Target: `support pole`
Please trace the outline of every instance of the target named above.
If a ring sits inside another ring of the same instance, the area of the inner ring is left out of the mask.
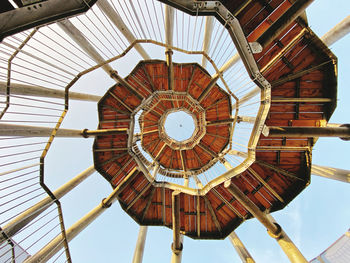
[[[305,257],[304,257],[296,246],[286,233],[285,233],[283,229],[281,229],[281,233],[280,237],[276,239],[278,243],[289,259],[292,263],[307,262],[308,262]],[[267,218],[273,223],[278,225],[275,219],[269,214],[266,214]],[[272,237],[274,237],[273,234]]]
[[[207,55],[210,47],[210,43],[213,29],[213,16],[207,16],[206,19],[204,33],[203,47],[202,49]],[[205,56],[203,56],[202,59],[202,67],[204,67],[205,68],[207,64],[207,60]]]
[[[54,201],[49,196],[38,202],[38,203],[26,210],[3,227],[2,231],[6,233],[6,235],[10,238],[27,225],[34,219],[48,208]],[[52,193],[57,199],[61,199],[65,195],[76,187],[82,182],[95,172],[94,166],[92,165],[84,171],[56,190]],[[0,234],[0,243],[4,242],[4,237]]]
[[[54,98],[65,99],[65,91],[56,89],[46,88],[38,86],[27,85],[18,83],[10,83],[10,94],[28,96]],[[98,102],[101,98],[100,96],[94,95],[75,92],[69,92],[69,99],[76,100],[87,101]],[[0,93],[6,94],[7,86],[7,82],[0,82]]]
[[[342,38],[350,32],[350,15],[343,20],[329,31],[323,36],[322,35],[321,39],[327,46],[330,46]]]
[[[118,29],[124,36],[128,41],[131,45],[136,39],[135,37],[124,22],[123,21],[123,20],[110,4],[109,4],[107,0],[99,0],[96,4],[102,11],[111,21]],[[134,47],[142,57],[142,58],[146,60],[150,59],[149,55],[147,53],[140,44],[136,44]]]
[[[219,75],[221,75],[237,63],[240,59],[240,57],[238,53],[237,53],[231,57],[219,70],[219,73],[215,73],[212,77],[214,79],[218,78]]]
[[[117,197],[130,182],[134,177],[136,173],[137,169],[135,167],[113,191],[108,197],[102,200],[102,202],[87,214],[75,223],[68,229],[66,231],[67,242],[69,242],[73,239],[82,231],[88,226],[100,215],[116,201]],[[34,255],[24,261],[24,263],[30,263],[45,262],[47,261],[63,248],[64,242],[64,238],[62,234],[60,234]]]
[[[174,20],[174,9],[166,4],[165,9],[165,41],[167,45],[172,46],[173,44],[173,40]],[[168,70],[168,89],[170,90],[174,90],[174,73],[172,57],[173,52],[170,48],[166,48],[165,55],[166,53],[166,59]]]
[[[174,241],[171,247],[172,247],[172,252],[171,263],[181,263],[182,258],[183,240],[183,235],[180,234],[180,207],[179,196],[180,192],[174,191],[172,197],[172,213],[173,227],[173,231]],[[184,187],[188,187],[189,183],[189,179],[188,177],[184,177]],[[178,202],[175,207],[173,203]],[[178,247],[174,247],[174,244],[177,244]],[[174,221],[177,220],[176,222]],[[176,223],[176,228],[175,226]]]
[[[344,125],[341,127],[274,127],[272,126],[268,127],[268,136],[271,137],[339,137],[344,140],[350,140],[350,128],[348,125]]]
[[[337,180],[343,182],[350,183],[350,171],[337,168],[321,166],[313,164],[311,170],[311,174],[317,175],[323,177],[330,179]]]
[[[107,206],[103,202],[95,208],[74,224],[66,231],[67,241],[69,242],[88,226],[92,222],[106,210]],[[24,261],[24,263],[32,263],[45,262],[47,261],[63,248],[63,243],[64,237],[60,234],[44,247],[33,256]]]
[[[0,124],[0,136],[14,136],[37,137],[49,137],[53,130],[53,128],[45,127],[34,126],[22,125],[4,124]],[[55,137],[67,137],[71,138],[82,137],[87,138],[91,136],[107,135],[111,135],[124,133],[128,130],[125,128],[119,128],[115,129],[111,129],[91,130],[86,129],[82,130],[66,129],[58,129]]]
[[[252,257],[249,252],[234,231],[229,236],[229,238],[232,244],[237,252],[243,263],[255,263],[254,259]]]
[[[182,239],[180,233],[180,192],[176,191],[174,191],[172,195],[172,210],[173,230],[173,235],[172,252],[173,250],[171,262],[174,263],[180,263],[182,258]]]
[[[273,221],[272,221],[270,217],[263,212],[234,184],[229,180],[224,184],[228,191],[232,194],[234,198],[242,204],[245,208],[247,210],[266,227],[270,236],[276,239],[276,240],[286,254],[289,259],[292,263],[307,263],[307,261],[298,249],[284,232],[280,225]]]
[[[132,263],[142,263],[146,238],[148,227],[146,226],[140,226],[140,228],[136,245]]]

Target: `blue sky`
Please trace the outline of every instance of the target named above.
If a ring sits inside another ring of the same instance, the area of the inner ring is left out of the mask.
[[[349,185],[339,182],[313,176],[311,183],[287,208],[273,215],[290,237],[297,245],[308,260],[318,255],[344,233],[350,226],[350,211],[347,207],[350,199]],[[90,263],[99,262],[131,262],[138,232],[138,226],[116,203],[103,214],[75,239],[70,244],[73,261]],[[91,144],[92,140],[88,138],[86,143],[81,143],[81,139],[56,139],[57,145],[50,150],[47,162],[46,174],[51,174],[53,178],[50,183],[53,189],[60,185],[92,164]],[[107,195],[111,192],[111,188],[102,176],[96,173],[74,191],[62,199],[66,228],[98,204]],[[288,261],[276,241],[269,237],[265,229],[257,220],[253,219],[242,224],[236,232],[257,262],[279,263]],[[241,262],[229,240],[209,241],[198,241],[184,238],[183,262]],[[350,35],[330,47],[338,59],[339,74],[338,93],[338,105],[330,122],[337,123],[349,123],[350,104],[346,101],[350,96],[349,86],[350,80],[350,65],[348,51],[350,44]],[[310,27],[317,35],[321,36],[350,13],[349,3],[345,0],[316,0],[307,10]],[[350,170],[350,164],[348,160],[348,143],[336,138],[322,138],[316,143],[313,153],[313,163],[321,165],[336,167]],[[171,253],[172,231],[163,227],[149,227],[144,256],[144,263],[170,262]],[[77,108],[84,110],[84,116],[77,119],[72,116],[68,115],[63,124],[70,128],[96,128],[96,120],[89,116],[96,116],[96,108],[87,102],[72,102],[71,107],[72,112]],[[87,84],[92,93],[100,93],[95,87],[99,87],[98,76],[102,72],[96,72],[96,82]],[[67,158],[61,158],[58,163],[58,156],[66,155],[74,151],[78,153]],[[112,85],[112,81],[106,85]]]

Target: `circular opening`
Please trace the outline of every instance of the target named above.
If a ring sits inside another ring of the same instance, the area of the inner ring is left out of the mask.
[[[194,120],[192,116],[186,112],[184,111],[177,111],[175,112],[169,113],[166,118],[164,125],[166,134],[173,139],[180,142],[184,141],[188,139],[193,135],[195,128]]]

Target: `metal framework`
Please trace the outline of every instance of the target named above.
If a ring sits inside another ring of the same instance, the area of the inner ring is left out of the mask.
[[[173,230],[172,262],[181,262],[184,236],[199,239],[220,239],[229,237],[243,262],[255,262],[233,230],[246,220],[256,218],[267,228],[269,235],[276,240],[291,262],[306,262],[305,258],[281,227],[269,214],[284,207],[310,183],[310,173],[349,183],[349,171],[311,164],[311,150],[318,137],[338,137],[349,141],[349,125],[330,125],[328,121],[336,106],[336,58],[327,47],[349,32],[349,17],[320,40],[308,27],[302,15],[311,0],[277,1],[263,4],[259,1],[198,1],[176,0],[129,1],[123,0],[74,1],[51,0],[32,3],[0,14],[0,40],[0,111],[0,168],[2,199],[1,211],[0,262],[72,262],[69,243],[116,201],[141,226],[133,259],[134,263],[142,262],[148,225],[163,225]],[[93,165],[54,191],[50,185],[57,182],[47,173],[52,150],[61,138],[77,138],[93,143]],[[111,185],[113,190],[101,203],[71,226],[66,228],[60,200],[97,170]],[[195,129],[191,137],[179,142],[167,134],[165,122],[169,114],[182,110],[192,117]],[[74,110],[75,104],[86,103],[98,103],[94,118],[97,129],[64,127],[64,122]],[[296,57],[303,55],[309,57],[303,65]],[[95,88],[88,91],[92,84],[103,90],[93,95]],[[103,81],[95,81],[102,76],[108,77]]]

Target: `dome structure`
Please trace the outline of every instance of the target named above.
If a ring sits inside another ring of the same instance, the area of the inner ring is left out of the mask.
[[[2,16],[10,21],[1,28],[2,75],[1,84],[4,102],[1,114],[0,135],[4,142],[3,167],[5,189],[15,189],[5,193],[2,227],[4,255],[8,260],[25,255],[25,262],[56,260],[71,261],[70,241],[98,216],[118,200],[122,209],[140,225],[140,247],[147,225],[162,225],[173,230],[173,262],[181,262],[182,236],[198,239],[223,239],[229,236],[234,239],[234,230],[249,219],[256,218],[267,228],[270,235],[277,240],[291,261],[306,262],[304,257],[283,230],[269,214],[284,208],[310,184],[311,170],[325,172],[323,167],[312,167],[312,150],[319,136],[334,136],[349,139],[349,127],[328,124],[335,109],[337,100],[337,59],[327,46],[309,27],[303,11],[311,1],[244,1],[109,1],[105,0],[60,4],[55,0],[37,2],[15,1],[20,7],[13,10],[4,8]],[[93,137],[88,154],[95,164],[55,191],[47,185],[58,180],[47,175],[51,163],[50,154],[60,137]],[[97,170],[112,187],[112,192],[93,210],[71,227],[65,227],[64,211],[60,199]],[[193,129],[184,137],[175,138],[166,127],[171,117],[180,112],[188,117]],[[75,107],[75,100],[97,102],[97,109],[86,115],[82,106]],[[79,116],[68,126],[63,125],[73,111]],[[26,246],[21,247],[35,232],[39,239]],[[77,124],[85,121],[98,127],[91,130]],[[85,93],[98,87],[100,96]],[[134,262],[140,262],[143,253],[135,254]]]

